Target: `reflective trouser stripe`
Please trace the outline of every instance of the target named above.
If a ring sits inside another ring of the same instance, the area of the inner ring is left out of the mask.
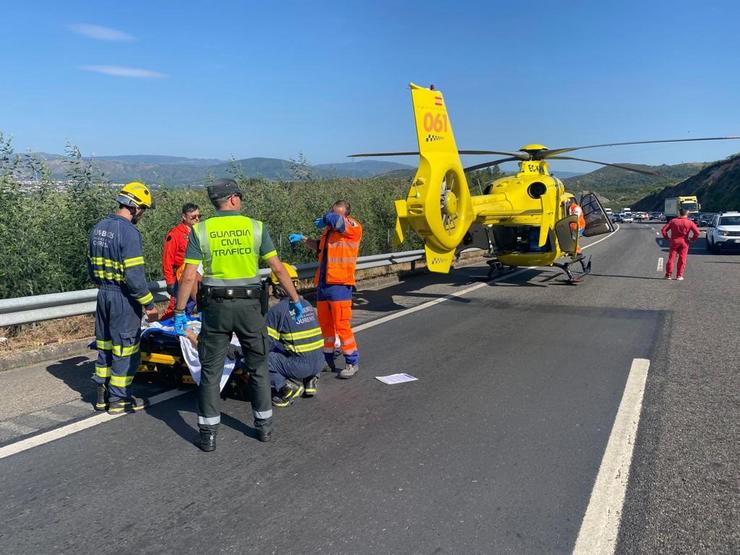
[[[198,424],[201,425],[215,425],[220,424],[221,417],[220,416],[210,417],[198,416]]]
[[[134,376],[124,376],[110,375],[110,385],[113,387],[119,387],[124,388],[129,386],[133,382]]]
[[[95,366],[95,375],[98,377],[103,378],[107,378],[111,376],[111,368],[106,366]]]
[[[272,418],[273,414],[273,411],[274,410],[270,409],[265,411],[260,411],[254,410],[253,413],[255,418],[258,419],[267,419]]]
[[[139,343],[135,343],[137,344],[125,347],[120,345],[112,344],[112,351],[113,355],[120,357],[129,357],[134,354],[138,352],[140,347]]]
[[[324,351],[327,352],[335,352],[336,338],[332,336],[333,337],[325,337],[324,340]]]
[[[113,345],[112,341],[108,340],[96,340],[96,348],[102,350],[110,351],[113,347]]]

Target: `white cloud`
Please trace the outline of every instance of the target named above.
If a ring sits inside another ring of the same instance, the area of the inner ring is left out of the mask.
[[[90,66],[81,66],[80,69],[87,71],[99,73],[112,76],[134,78],[167,78],[166,74],[141,68],[107,65],[92,65]]]
[[[135,37],[122,31],[98,25],[78,23],[69,26],[70,30],[86,37],[98,40],[109,41],[130,41],[135,40]]]

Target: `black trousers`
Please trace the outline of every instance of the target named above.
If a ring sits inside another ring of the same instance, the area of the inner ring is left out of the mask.
[[[255,426],[270,431],[272,424],[272,411],[270,381],[267,365],[267,347],[268,343],[265,319],[259,299],[219,299],[207,298],[202,301],[202,324],[198,347],[201,364],[201,381],[198,391],[198,423],[200,430],[216,431],[220,423],[220,408],[221,402],[219,386],[223,371],[226,356],[233,333],[235,333],[241,345],[246,367],[249,372],[249,386]]]

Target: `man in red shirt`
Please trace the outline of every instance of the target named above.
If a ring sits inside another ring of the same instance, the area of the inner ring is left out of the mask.
[[[162,266],[168,293],[170,294],[170,301],[167,309],[161,319],[166,319],[174,314],[178,276],[178,270],[183,266],[185,253],[187,247],[189,236],[192,226],[200,221],[200,214],[199,207],[192,203],[186,203],[182,208],[182,221],[168,232],[165,239],[163,251]]]
[[[671,220],[662,228],[662,234],[665,239],[670,241],[670,247],[668,259],[666,265],[666,270],[665,279],[672,279],[673,265],[677,254],[678,256],[677,275],[676,280],[684,280],[683,276],[689,248],[689,244],[694,242],[700,237],[700,232],[696,224],[687,217],[688,213],[686,209],[681,209],[678,217]],[[670,237],[668,233],[670,230]]]

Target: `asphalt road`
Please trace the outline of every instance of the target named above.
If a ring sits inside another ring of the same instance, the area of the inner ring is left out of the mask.
[[[276,441],[263,445],[252,439],[248,404],[227,399],[217,452],[206,455],[191,444],[196,437],[193,393],[153,406],[147,413],[123,417],[0,460],[0,552],[223,552],[564,553],[573,550],[634,358],[651,360],[617,547],[623,553],[688,552],[735,553],[740,551],[739,513],[740,405],[738,401],[740,256],[691,253],[685,282],[663,281],[656,263],[667,254],[656,240],[656,226],[632,224],[587,251],[594,259],[593,274],[577,286],[564,285],[555,269],[528,270],[359,332],[362,372],[348,383],[323,375],[316,399],[303,399],[276,414]],[[59,407],[74,404],[80,411],[67,420],[86,418],[88,363],[84,359],[29,369],[29,376],[45,377],[54,402],[39,401],[20,371],[0,374],[3,391],[30,390],[0,416],[5,446],[41,430],[65,425],[62,416],[54,423],[23,420],[40,411],[61,414]],[[358,318],[366,322],[466,288],[486,271],[471,266],[448,276],[429,276],[359,294]],[[389,387],[373,377],[407,371],[419,380]]]

